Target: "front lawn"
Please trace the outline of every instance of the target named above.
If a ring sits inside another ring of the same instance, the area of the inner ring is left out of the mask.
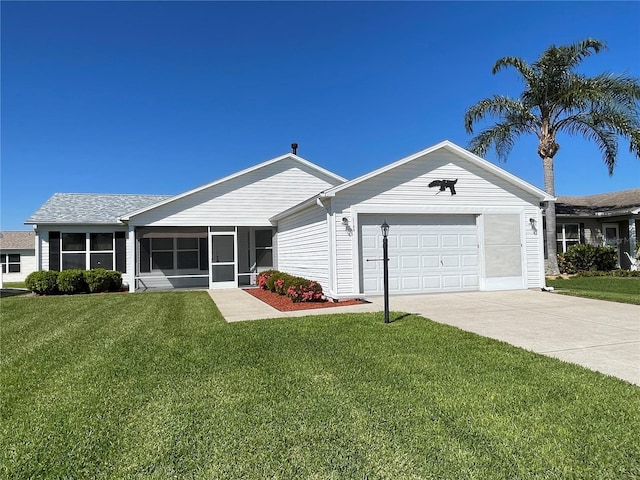
[[[554,279],[547,279],[546,284],[555,288],[558,293],[611,301],[634,304],[640,305],[640,277],[620,277],[599,276],[595,277],[571,277],[567,279],[562,278]]]
[[[165,293],[88,295],[57,297],[14,297],[1,299],[0,477],[5,478],[256,478],[376,479],[465,478],[490,479],[521,478],[638,478],[640,474],[640,388],[628,383],[415,316],[392,315],[393,323],[385,325],[380,314],[345,314],[225,324],[206,292],[171,292]]]

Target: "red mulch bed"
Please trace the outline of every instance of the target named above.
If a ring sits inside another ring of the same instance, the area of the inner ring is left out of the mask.
[[[302,302],[294,303],[289,297],[258,288],[245,289],[245,291],[250,294],[280,311],[289,311],[337,307],[361,304],[367,302],[357,299],[335,302],[326,300],[315,302]]]

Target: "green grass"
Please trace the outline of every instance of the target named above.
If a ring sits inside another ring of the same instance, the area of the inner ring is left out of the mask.
[[[26,288],[25,282],[3,282],[3,288]]]
[[[555,288],[558,293],[610,301],[640,305],[640,277],[614,277],[602,276],[600,277],[571,277],[567,279],[547,279],[547,285]]]
[[[346,314],[225,324],[205,291],[53,297],[14,297],[1,299],[0,478],[216,478],[407,479],[640,478],[640,388],[628,383],[415,316],[392,314],[393,322],[385,326],[380,314]]]

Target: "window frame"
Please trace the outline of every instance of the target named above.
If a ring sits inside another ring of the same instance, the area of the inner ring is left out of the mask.
[[[573,245],[583,243],[581,242],[580,227],[580,223],[574,223],[570,222],[564,223],[556,223],[556,243],[557,247],[559,246],[563,247],[556,252],[559,253],[566,253],[569,248]],[[566,229],[567,226],[575,226],[577,229],[577,238],[567,238],[567,234]]]
[[[86,231],[82,232],[64,231],[59,231],[58,245],[59,263],[59,271],[79,268],[83,270],[90,270],[93,268],[102,268],[113,271],[116,264],[116,231]],[[80,250],[64,250],[64,240],[66,235],[84,235],[84,249]],[[84,267],[79,267],[65,268],[64,263],[64,259],[66,255],[80,255],[84,255]],[[109,235],[111,238],[109,249],[96,249],[92,248],[95,237],[102,235]],[[111,259],[111,263],[108,267],[102,266],[98,266],[92,267],[92,259],[94,255],[109,255]],[[50,258],[52,253],[57,253],[50,251]]]
[[[21,254],[17,253],[2,253],[0,258],[0,262],[2,265],[1,269],[3,274],[20,273],[21,271]],[[13,261],[11,257],[14,257]],[[17,260],[14,258],[17,257]],[[12,267],[14,268],[12,271]]]

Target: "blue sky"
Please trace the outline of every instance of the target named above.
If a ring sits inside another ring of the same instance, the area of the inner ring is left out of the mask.
[[[567,44],[590,36],[607,42],[609,50],[587,59],[580,70],[591,75],[605,71],[640,76],[640,3],[636,2],[474,2],[13,2],[1,4],[1,229],[9,230],[29,229],[22,223],[55,192],[177,194],[290,151],[291,142],[299,143],[298,155],[350,179],[447,139],[465,147],[470,139],[463,126],[465,108],[492,94],[517,95],[523,86],[513,71],[490,74],[494,62],[505,55],[519,56],[532,63],[549,44]],[[628,142],[621,142],[617,170],[609,177],[598,148],[580,137],[560,137],[561,150],[556,156],[556,192],[560,195],[584,195],[640,187],[640,161],[628,153]],[[542,168],[534,137],[520,139],[506,163],[498,163],[493,152],[486,158],[542,189]]]

